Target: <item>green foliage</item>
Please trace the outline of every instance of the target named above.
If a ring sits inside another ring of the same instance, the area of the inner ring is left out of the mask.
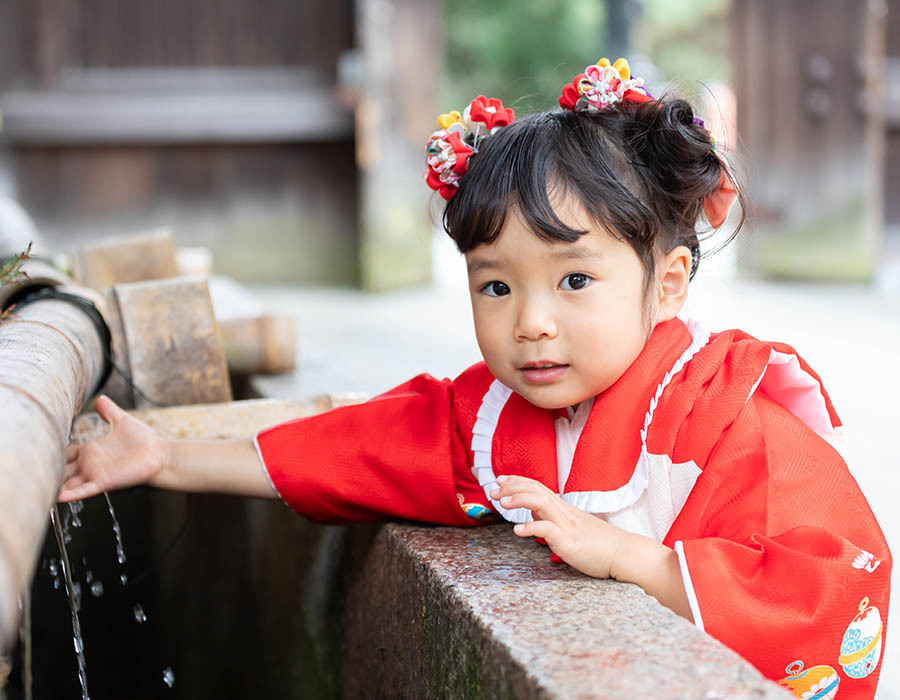
[[[15,254],[9,257],[0,267],[0,286],[17,282],[28,277],[27,273],[21,269],[23,263],[30,257],[32,245],[30,242],[28,246],[21,254]]]
[[[645,52],[668,80],[674,81],[676,91],[695,102],[703,91],[703,85],[712,81],[730,82],[728,9],[730,0],[693,0],[689,2],[674,0],[643,0],[643,17],[634,34],[635,44]]]
[[[496,0],[488,4],[481,0],[445,0],[448,41],[447,63],[448,83],[441,110],[461,109],[478,93],[498,98],[521,114],[555,105],[563,84],[599,58],[603,43],[604,3],[587,0]]]
[[[605,55],[606,5],[602,0],[498,0],[445,0],[447,39],[447,79],[440,110],[461,109],[478,93],[500,98],[520,114],[554,107],[564,84],[587,66]],[[667,80],[675,81],[676,91],[695,100],[703,90],[703,84],[713,80],[729,80],[727,0],[643,0],[638,3],[637,21],[631,32],[633,55],[639,52],[647,54]]]

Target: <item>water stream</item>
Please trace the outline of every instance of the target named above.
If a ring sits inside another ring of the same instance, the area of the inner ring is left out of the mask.
[[[22,612],[22,625],[19,631],[20,643],[23,659],[22,663],[23,667],[23,682],[24,700],[32,700],[32,643],[31,634],[32,630],[31,615],[31,597],[30,592],[27,588],[19,598],[19,606]]]
[[[150,617],[139,603],[125,589],[131,582],[126,570],[126,557],[121,527],[109,496],[104,494],[115,537],[116,565],[109,571],[96,562],[94,567],[89,566],[88,556],[80,556],[80,564],[70,557],[71,548],[81,543],[72,544],[72,528],[82,528],[84,503],[77,501],[67,504],[65,508],[55,504],[50,511],[50,521],[59,556],[45,558],[40,568],[48,571],[53,590],[63,587],[71,613],[72,642],[76,653],[78,679],[81,690],[81,700],[90,700],[86,666],[85,643],[82,626],[82,618],[91,627],[88,617],[96,613],[81,609],[89,598],[99,599],[112,589],[108,580],[106,592],[102,579],[117,576],[122,588],[115,600],[120,602],[123,595],[127,601],[131,597],[129,615],[135,624],[146,629]],[[18,598],[22,621],[19,632],[21,700],[33,700],[33,672],[44,673],[33,666],[31,590],[27,590]],[[174,687],[175,675],[170,665],[161,670],[161,680],[167,690]],[[6,700],[5,690],[0,687],[0,700]],[[132,578],[136,581],[143,578],[142,574]],[[105,682],[101,679],[99,688]]]
[[[104,492],[104,497],[106,501],[109,513],[113,523],[113,529],[116,539],[116,544],[117,560],[119,564],[123,566],[126,562],[126,558],[123,543],[121,529],[116,517],[115,512],[108,493]],[[127,577],[123,571],[120,577],[123,586],[127,581]]]
[[[65,544],[66,534],[59,513],[58,506],[54,505],[50,513],[51,521],[60,553],[60,564],[69,600],[72,617],[73,640],[78,662],[78,675],[82,693],[82,700],[90,700],[87,681],[83,639],[78,612],[79,604],[76,594],[76,588],[72,578],[71,568]]]

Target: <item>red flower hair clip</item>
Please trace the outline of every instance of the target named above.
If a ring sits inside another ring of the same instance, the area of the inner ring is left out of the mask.
[[[654,99],[644,87],[644,79],[632,77],[630,67],[626,59],[620,58],[611,64],[607,58],[603,58],[595,64],[587,67],[584,72],[576,76],[571,83],[564,86],[559,101],[560,108],[572,111],[597,111],[621,101],[636,102],[646,102]]]
[[[456,192],[459,180],[467,171],[469,157],[478,151],[478,144],[483,138],[512,123],[515,117],[512,108],[504,108],[500,100],[478,95],[463,112],[453,111],[440,115],[438,119],[439,130],[432,133],[426,144],[426,155],[427,169],[425,173],[426,184],[448,201]]]

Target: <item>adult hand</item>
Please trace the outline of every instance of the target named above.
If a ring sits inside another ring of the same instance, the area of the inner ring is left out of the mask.
[[[96,412],[110,424],[110,430],[105,436],[82,444],[71,444],[67,446],[64,482],[58,496],[60,502],[83,499],[108,491],[146,483],[162,471],[165,465],[164,443],[152,428],[124,411],[106,396],[100,396],[95,403]]]

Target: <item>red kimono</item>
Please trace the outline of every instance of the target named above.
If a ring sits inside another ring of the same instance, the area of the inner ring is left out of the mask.
[[[500,474],[518,474],[540,480],[571,504],[674,547],[696,624],[753,663],[762,673],[804,697],[873,698],[876,687],[888,609],[891,558],[886,541],[862,493],[840,455],[841,424],[818,377],[789,346],[759,341],[737,330],[710,335],[692,323],[677,319],[658,325],[639,357],[615,384],[596,398],[575,446],[570,472],[560,489],[555,422],[561,412],[537,408],[496,380],[481,362],[451,381],[421,375],[366,403],[283,424],[260,433],[255,441],[276,492],[297,512],[318,522],[337,523],[395,517],[459,526],[477,525],[497,513],[513,523],[532,519],[528,509],[506,510],[488,496]]]

